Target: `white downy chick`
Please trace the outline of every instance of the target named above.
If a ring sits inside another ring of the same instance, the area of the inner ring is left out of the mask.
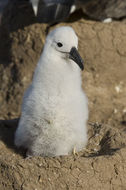
[[[18,147],[22,146],[28,150],[26,155],[49,156],[68,155],[74,148],[78,151],[82,150],[86,146],[87,140],[87,129],[86,124],[88,117],[88,102],[86,96],[83,91],[81,85],[81,73],[80,67],[83,71],[83,62],[77,50],[78,43],[78,39],[74,31],[71,27],[59,27],[52,31],[47,37],[43,52],[38,63],[34,74],[32,83],[26,91],[24,95],[22,108],[22,112],[20,120],[15,136],[15,145]]]

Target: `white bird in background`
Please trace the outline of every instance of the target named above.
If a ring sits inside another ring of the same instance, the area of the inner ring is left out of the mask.
[[[65,19],[69,17],[70,14],[76,10],[77,10],[81,9],[85,15],[87,15],[90,19],[102,21],[102,22],[107,23],[111,22],[116,19],[116,20],[125,18],[126,16],[126,0],[119,1],[119,0],[94,0],[30,0],[31,3],[33,7],[34,12],[40,22],[53,23],[64,21]]]
[[[62,21],[66,19],[69,15],[75,8],[74,2],[76,1],[74,0],[30,0],[30,2],[32,5],[34,12],[35,16],[37,16],[37,19],[41,22],[50,23],[54,23]]]
[[[34,14],[37,15],[38,9],[39,0],[31,0],[29,1],[33,4],[32,5],[34,11]]]
[[[18,148],[21,146],[27,148],[27,156],[41,155],[42,156],[50,156],[67,155],[72,152],[74,148],[78,151],[82,150],[86,146],[87,140],[87,129],[86,124],[88,117],[88,102],[86,97],[82,89],[81,84],[81,73],[80,67],[83,71],[83,62],[77,50],[78,43],[78,39],[74,31],[71,27],[59,27],[49,33],[47,37],[43,52],[37,65],[34,75],[32,83],[26,91],[24,95],[22,108],[22,112],[18,127],[16,131],[15,138],[15,144]]]

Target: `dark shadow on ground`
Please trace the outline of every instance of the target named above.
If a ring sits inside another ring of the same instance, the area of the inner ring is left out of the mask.
[[[121,149],[122,148],[112,148],[107,150],[105,151],[107,152],[97,151],[99,152],[90,153],[87,155],[85,155],[85,153],[81,156],[83,157],[90,158],[94,157],[105,156],[110,156],[114,155],[117,151]]]
[[[85,153],[81,156],[86,157],[92,157],[107,156],[111,156],[115,154],[116,152],[122,148],[126,147],[126,145],[123,143],[120,144],[120,146],[119,144],[117,148],[113,148],[112,146],[113,136],[112,136],[110,131],[108,130],[109,131],[105,132],[102,138],[99,143],[100,148],[98,149],[100,150],[95,151],[91,150],[91,152],[87,153]],[[95,125],[94,132],[94,134],[98,134],[100,131],[99,132],[100,128],[97,128],[101,126],[99,125],[100,126],[96,125]],[[91,138],[96,136],[94,135]],[[90,141],[90,138],[89,139]]]
[[[15,147],[14,142],[14,138],[15,132],[17,128],[19,120],[17,117],[16,119],[8,120],[0,120],[0,141],[3,141],[6,146],[10,149],[12,149],[15,153],[19,154],[24,157],[25,157],[26,150],[22,149],[23,148],[18,149]]]

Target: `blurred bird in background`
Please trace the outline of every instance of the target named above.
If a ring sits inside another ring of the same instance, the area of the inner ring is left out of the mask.
[[[30,1],[32,4],[34,11],[35,14],[41,22],[47,22],[45,23],[53,22],[57,22],[62,21],[68,17],[71,13],[78,9],[82,9],[85,15],[86,15],[90,18],[96,20],[104,21],[104,20],[109,18],[118,19],[122,18],[126,16],[126,0],[119,1],[119,0],[94,0],[30,0]]]
[[[0,0],[0,15],[1,15],[4,8],[7,4],[9,2],[13,3],[15,2],[17,3],[18,2],[22,4],[24,3],[31,4],[33,8],[33,10],[38,22],[45,23],[55,23],[63,21],[67,19],[71,13],[72,13],[76,10],[79,9],[83,10],[83,13],[90,18],[95,20],[104,21],[105,19],[112,18],[111,20],[114,19],[120,19],[126,17],[126,0],[119,1],[119,0],[93,0]]]
[[[30,1],[32,4],[34,12],[37,17],[39,21],[46,23],[59,22],[67,18],[71,12],[72,10],[72,8],[75,2],[75,0],[30,0]]]

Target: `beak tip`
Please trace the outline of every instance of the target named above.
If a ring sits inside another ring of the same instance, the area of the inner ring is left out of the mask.
[[[76,48],[74,47],[72,47],[70,52],[69,55],[70,53],[69,58],[71,59],[76,63],[77,63],[81,70],[84,70],[84,62],[81,57]]]

